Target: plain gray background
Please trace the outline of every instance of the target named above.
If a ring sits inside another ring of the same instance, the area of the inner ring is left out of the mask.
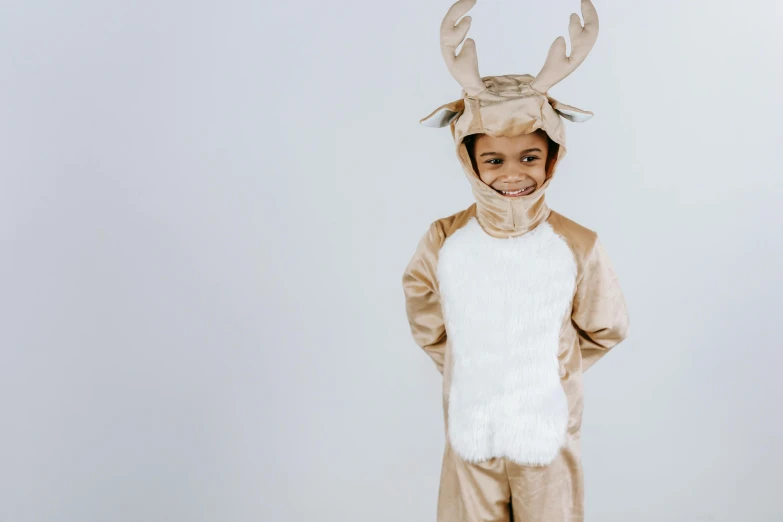
[[[404,312],[401,273],[430,222],[467,207],[473,201],[447,129],[425,129],[417,121],[460,93],[439,55],[438,28],[451,0],[265,2],[22,0],[0,2],[0,460],[0,522],[364,522],[433,521],[444,439],[438,371],[411,338]],[[586,124],[567,123],[569,150],[547,195],[551,208],[599,232],[621,278],[631,314],[631,336],[587,373],[583,438],[587,522],[781,521],[780,470],[783,465],[781,406],[781,181],[783,8],[778,0],[596,1],[601,27],[597,44],[582,67],[551,91],[553,97],[597,115]],[[579,10],[579,0],[527,1],[481,0],[471,13],[482,75],[537,73],[555,36],[567,35],[568,15]]]

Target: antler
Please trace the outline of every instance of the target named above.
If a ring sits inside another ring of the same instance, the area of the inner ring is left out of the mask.
[[[531,84],[532,88],[542,93],[546,93],[549,89],[572,73],[585,59],[591,50],[597,38],[599,26],[597,13],[590,0],[582,0],[581,5],[582,15],[584,19],[584,26],[583,28],[579,17],[575,12],[570,15],[569,31],[571,43],[571,53],[570,57],[565,56],[566,46],[565,39],[561,36],[556,39],[551,46],[544,65],[535,79]]]
[[[477,0],[457,0],[451,7],[443,19],[440,30],[440,44],[442,54],[450,73],[463,88],[468,95],[474,95],[484,91],[486,87],[479,74],[476,50],[474,40],[470,38],[466,39],[459,54],[455,55],[456,47],[463,41],[470,27],[471,17],[466,15],[456,26],[456,21],[471,9],[475,4]]]

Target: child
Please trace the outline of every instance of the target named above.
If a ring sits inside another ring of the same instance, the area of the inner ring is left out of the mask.
[[[447,433],[438,504],[438,522],[579,522],[583,520],[583,479],[580,455],[580,431],[583,408],[582,373],[626,337],[629,322],[625,302],[612,265],[595,232],[547,208],[544,195],[566,150],[562,117],[575,122],[587,121],[593,114],[561,103],[547,95],[548,89],[571,73],[584,60],[597,38],[598,17],[590,0],[582,0],[584,29],[576,13],[570,17],[571,57],[565,57],[565,39],[557,38],[539,75],[479,76],[474,42],[467,38],[458,57],[453,53],[468,31],[470,16],[454,23],[475,4],[475,0],[458,0],[447,13],[441,27],[441,48],[450,72],[462,86],[462,97],[435,110],[420,122],[431,127],[450,126],[459,159],[477,200],[469,208],[433,222],[419,243],[402,279],[409,322],[414,339],[430,356],[443,376],[444,421]]]

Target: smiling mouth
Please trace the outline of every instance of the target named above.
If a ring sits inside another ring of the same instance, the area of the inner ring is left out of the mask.
[[[523,189],[513,191],[509,191],[497,189],[494,189],[499,193],[508,197],[518,197],[530,194],[535,190],[535,184],[530,186]]]

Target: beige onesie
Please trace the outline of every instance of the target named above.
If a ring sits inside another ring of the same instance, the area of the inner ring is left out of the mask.
[[[572,72],[585,59],[597,37],[598,17],[590,0],[582,0],[583,26],[575,13],[570,21],[571,57],[565,57],[565,40],[557,38],[539,75],[479,76],[474,42],[467,38],[459,55],[453,53],[468,31],[469,16],[456,23],[474,4],[476,0],[459,0],[449,10],[441,27],[441,49],[450,71],[463,88],[461,98],[440,107],[420,122],[430,127],[450,126],[460,161],[476,200],[469,208],[433,222],[419,243],[402,277],[406,308],[414,341],[428,353],[443,376],[443,406],[446,437],[438,504],[438,522],[581,522],[583,518],[583,480],[580,452],[580,431],[583,408],[582,373],[626,336],[629,322],[625,301],[611,263],[595,232],[548,208],[544,195],[566,150],[563,118],[576,122],[587,121],[593,114],[558,102],[547,94],[549,88]],[[542,128],[558,146],[557,160],[551,164],[545,182],[530,195],[513,198],[504,196],[485,184],[474,170],[462,138],[475,132],[499,136],[533,132]]]

